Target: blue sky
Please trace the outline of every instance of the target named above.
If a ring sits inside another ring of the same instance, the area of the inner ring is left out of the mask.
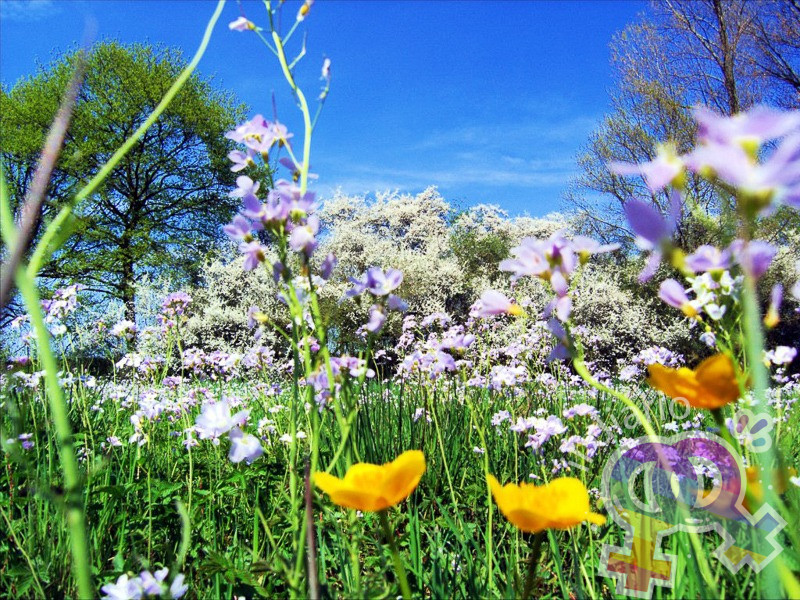
[[[413,192],[435,184],[447,199],[462,206],[492,202],[514,214],[542,215],[561,207],[561,196],[576,168],[575,160],[591,131],[608,108],[608,90],[612,84],[608,44],[614,34],[647,8],[643,1],[560,2],[317,0],[307,21],[307,53],[297,72],[308,97],[315,97],[320,85],[319,72],[324,56],[332,59],[333,87],[315,133],[311,169],[320,176],[315,188],[323,198],[337,188],[351,194],[398,189]],[[51,60],[54,53],[80,42],[87,20],[95,20],[96,37],[169,44],[182,48],[187,58],[194,53],[215,3],[185,0],[0,0],[0,78],[6,86]],[[299,134],[302,123],[274,59],[253,34],[228,31],[227,23],[240,15],[239,3],[230,0],[199,68],[200,74],[229,90],[256,112],[272,117],[272,94],[274,90],[280,120]],[[258,24],[265,23],[263,3],[247,0],[240,5],[247,17]],[[299,3],[287,2],[285,22],[292,22]]]

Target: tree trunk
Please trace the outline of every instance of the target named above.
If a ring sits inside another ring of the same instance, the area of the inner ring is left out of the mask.
[[[120,248],[121,262],[120,269],[121,279],[119,284],[125,309],[125,318],[135,323],[136,319],[135,294],[135,277],[133,259],[130,246],[131,242],[130,229],[126,228],[120,240]]]
[[[722,54],[721,59],[723,75],[723,82],[728,98],[728,102],[729,114],[733,115],[741,111],[741,107],[739,101],[736,81],[734,61],[735,62],[736,47],[731,42],[728,30],[728,25],[721,0],[714,0],[713,5],[714,12],[717,20],[719,29],[720,47]]]
[[[125,308],[125,318],[135,323],[136,321],[135,295],[133,265],[127,262],[122,269],[123,278],[121,282],[122,292],[122,297]]]

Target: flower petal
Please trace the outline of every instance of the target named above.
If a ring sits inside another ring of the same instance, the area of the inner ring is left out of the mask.
[[[417,486],[426,469],[426,462],[423,452],[419,450],[411,450],[403,453],[392,462],[384,467],[387,471],[382,490],[382,494],[395,505],[410,495]]]

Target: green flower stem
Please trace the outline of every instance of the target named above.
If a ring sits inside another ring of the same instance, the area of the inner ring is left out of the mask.
[[[43,265],[57,248],[51,246],[60,232],[71,216],[73,208],[94,192],[165,110],[192,74],[206,50],[216,23],[220,16],[226,0],[218,0],[217,7],[206,27],[200,46],[191,61],[184,69],[150,115],[100,169],[96,175],[90,180],[58,214],[44,232],[34,251],[28,266],[27,272],[29,277],[35,277]]]
[[[717,408],[710,411],[715,422],[719,429],[719,436],[723,438],[735,450],[741,454],[741,448],[738,442],[731,434],[725,422],[725,419],[721,408]]]
[[[763,361],[765,343],[755,279],[746,273],[744,281],[742,300],[744,316],[744,331],[745,353],[750,374],[753,397],[757,410],[765,411],[772,418],[772,411],[766,400],[766,391],[769,385],[769,375]],[[800,588],[797,578],[786,568],[779,555],[776,560],[767,565],[763,579],[766,589],[766,597],[784,597],[781,585],[787,590]],[[760,461],[771,475],[772,485],[766,486],[764,502],[774,507],[785,508],[777,494],[779,473],[776,447],[773,443],[766,454],[765,460]]]
[[[523,600],[524,600],[530,597],[535,579],[535,573],[539,561],[542,542],[546,533],[546,531],[536,532],[531,545],[531,552],[528,564],[528,569],[525,583],[522,595]]]
[[[399,583],[403,599],[408,600],[412,597],[406,574],[394,537],[392,529],[389,522],[387,510],[383,510],[378,512],[384,535],[389,545],[391,552],[396,574],[398,578]]]
[[[45,371],[45,384],[53,422],[55,428],[59,454],[64,480],[66,515],[70,535],[73,569],[80,599],[95,597],[90,574],[90,563],[83,509],[83,496],[78,466],[72,443],[72,434],[66,402],[58,380],[58,366],[49,342],[50,335],[45,325],[39,295],[33,279],[26,276],[25,272],[20,268],[17,272],[15,278],[18,289],[22,295],[36,335],[38,356]]]
[[[303,154],[303,160],[300,172],[300,181],[301,195],[306,193],[308,183],[312,130],[311,118],[309,108],[305,97],[302,91],[297,85],[291,72],[291,68],[287,62],[282,41],[278,33],[273,28],[272,35],[273,41],[276,47],[278,57],[285,77],[296,96],[303,116],[305,133],[304,135]]]
[[[573,366],[578,374],[590,385],[596,389],[604,392],[623,402],[631,411],[643,427],[645,431],[653,442],[658,442],[659,439],[652,426],[637,405],[625,395],[602,384],[593,377],[586,366],[582,358],[576,358],[573,362]]]
[[[435,395],[426,394],[428,399],[428,404],[433,419],[437,437],[438,444],[440,451],[447,479],[452,503],[455,514],[458,514],[458,506],[454,490],[453,482],[447,460],[440,427],[436,410],[435,399]]]
[[[487,549],[487,589],[490,594],[494,588],[493,569],[492,527],[493,523],[493,504],[491,488],[486,477],[486,492],[487,498],[488,516],[485,535],[485,541]],[[482,447],[485,451],[483,455],[483,461],[485,476],[490,475],[488,447],[483,425],[484,421],[484,414],[478,414],[469,394],[466,394],[465,400],[469,409],[471,419],[478,432],[481,441]],[[466,378],[462,374],[462,381]]]

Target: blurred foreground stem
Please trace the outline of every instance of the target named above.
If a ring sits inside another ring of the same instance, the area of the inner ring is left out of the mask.
[[[748,369],[750,376],[753,400],[757,410],[764,411],[772,418],[772,410],[767,401],[767,391],[769,384],[769,374],[763,362],[765,343],[755,279],[749,274],[745,274],[742,298],[744,317],[744,346]],[[775,560],[766,566],[763,579],[766,590],[765,597],[774,598],[784,597],[781,582],[789,597],[796,597],[800,589],[800,584],[797,579],[785,565],[781,557],[777,556]],[[762,473],[771,480],[771,485],[765,486],[765,495],[764,502],[785,512],[785,508],[776,491],[779,487],[780,472],[777,451],[773,443],[766,453],[766,457],[761,460]]]
[[[378,512],[384,535],[390,547],[394,566],[401,590],[402,596],[404,600],[410,600],[411,593],[406,574],[394,537],[393,532],[388,519],[388,515],[386,509]]]
[[[541,545],[545,535],[544,530],[535,534],[531,546],[531,552],[528,565],[528,570],[522,596],[523,600],[524,600],[530,597],[535,579],[535,573],[540,557]]]
[[[72,568],[77,584],[79,598],[91,598],[95,596],[91,582],[89,556],[83,510],[83,495],[78,466],[72,443],[72,433],[68,413],[68,408],[59,381],[57,364],[49,342],[50,334],[46,327],[42,313],[40,298],[33,279],[26,276],[23,270],[19,269],[15,277],[17,287],[22,295],[36,335],[38,357],[45,371],[45,382],[58,448],[64,481],[64,496],[72,555]]]

